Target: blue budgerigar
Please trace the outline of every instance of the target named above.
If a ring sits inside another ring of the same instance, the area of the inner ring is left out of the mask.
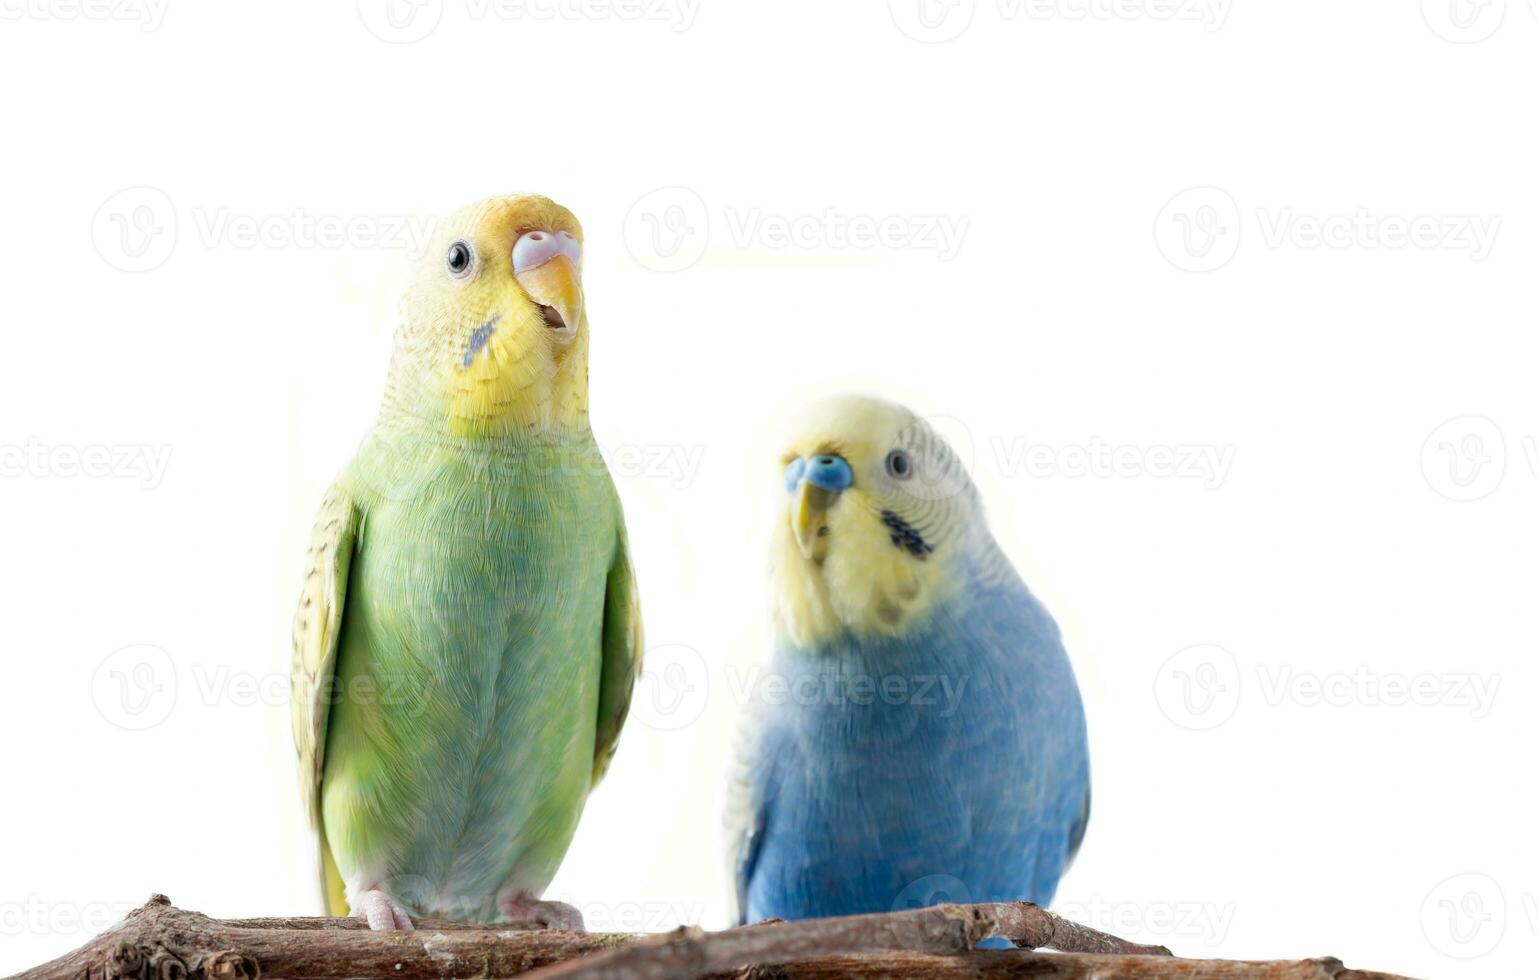
[[[977,491],[958,457],[931,425],[899,404],[848,396],[811,406],[796,419],[782,458],[784,513],[773,532],[772,579],[776,641],[772,670],[756,677],[731,778],[726,833],[741,922],[880,912],[941,902],[1029,901],[1047,905],[1084,835],[1090,804],[1086,725],[1079,691],[1056,625],[992,538]]]

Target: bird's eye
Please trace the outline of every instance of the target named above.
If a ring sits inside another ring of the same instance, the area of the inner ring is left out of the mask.
[[[906,480],[912,476],[913,466],[911,458],[905,450],[895,449],[888,454],[885,461],[886,471],[894,478],[900,480]]]
[[[463,241],[457,241],[449,247],[445,260],[447,269],[450,275],[456,278],[462,278],[468,275],[474,265],[474,253],[470,245]]]

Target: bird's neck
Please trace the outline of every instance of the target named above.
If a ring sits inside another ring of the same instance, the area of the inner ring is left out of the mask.
[[[519,371],[507,370],[484,376],[458,371],[425,381],[416,365],[391,364],[377,422],[380,427],[410,428],[446,441],[463,440],[470,443],[508,441],[560,442],[589,435],[588,386],[585,351],[572,351],[572,356]]]

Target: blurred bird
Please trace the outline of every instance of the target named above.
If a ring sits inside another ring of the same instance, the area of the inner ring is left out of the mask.
[[[413,915],[476,921],[527,920],[580,929],[581,917],[572,906],[539,900],[565,854],[589,793],[605,772],[626,714],[641,658],[641,623],[620,505],[588,421],[588,327],[581,284],[582,232],[573,214],[544,197],[498,198],[465,208],[441,223],[405,296],[382,407],[376,425],[324,498],[313,535],[294,634],[293,719],[304,801],[315,832],[322,888],[331,914],[360,913],[374,929],[409,929]]]
[[[957,456],[929,424],[898,404],[847,396],[812,406],[796,419],[782,460],[785,508],[774,528],[771,559],[776,641],[771,678],[751,701],[729,788],[726,823],[739,922],[869,913],[948,902],[1024,900],[1046,905],[1084,836],[1090,802],[1086,728],[1080,695],[1054,621],[1025,586],[989,532],[977,491]]]

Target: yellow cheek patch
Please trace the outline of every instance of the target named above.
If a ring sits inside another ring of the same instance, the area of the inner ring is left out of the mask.
[[[777,629],[798,647],[809,648],[831,638],[842,629],[835,613],[820,567],[803,556],[794,538],[787,515],[785,519],[780,520],[774,534],[771,555],[771,587],[774,605],[774,617]]]
[[[815,646],[832,638],[841,631],[881,635],[900,635],[927,618],[952,585],[938,556],[920,558],[892,543],[891,532],[878,513],[852,490],[828,512],[829,538],[826,559],[820,564],[805,558],[795,543],[787,514],[776,533],[773,550],[777,626],[798,646]]]
[[[497,315],[466,331],[462,349],[441,370],[454,429],[461,435],[487,435],[568,420],[555,418],[563,406],[574,404],[573,399],[559,396],[572,393],[554,391],[565,372],[559,371],[564,358],[556,358],[544,321],[525,309]]]

